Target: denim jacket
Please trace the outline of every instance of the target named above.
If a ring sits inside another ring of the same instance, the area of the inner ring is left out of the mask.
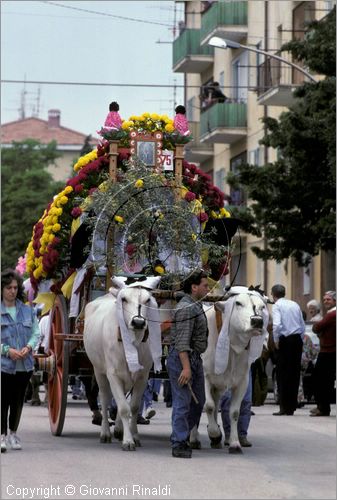
[[[6,309],[3,303],[1,303],[1,344],[4,344],[19,350],[26,346],[31,337],[33,324],[35,316],[34,310],[29,306],[24,305],[21,301],[16,300],[16,323],[12,318],[9,313],[6,312]],[[4,355],[1,355],[1,371],[10,374],[16,374],[16,361]],[[33,355],[31,351],[28,356],[22,361],[27,372],[33,370],[34,364]]]

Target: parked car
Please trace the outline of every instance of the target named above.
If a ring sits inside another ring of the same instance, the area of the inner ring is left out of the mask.
[[[319,351],[319,338],[312,330],[312,323],[306,321],[304,339],[304,347],[302,357],[302,379],[305,402],[313,402],[314,393],[313,382],[313,375],[314,367]],[[273,355],[271,355],[266,364],[266,371],[268,379],[268,392],[272,392],[274,395],[274,400],[277,405],[278,403],[278,394],[276,378],[276,372],[275,359]],[[306,359],[305,352],[306,339],[310,339],[312,343],[313,348],[310,353],[310,360]]]

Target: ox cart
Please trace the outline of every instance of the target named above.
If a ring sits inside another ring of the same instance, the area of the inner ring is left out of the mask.
[[[86,354],[83,341],[84,309],[88,303],[109,291],[112,276],[119,275],[140,278],[145,274],[161,276],[163,280],[162,288],[152,291],[152,295],[169,309],[173,309],[179,290],[178,277],[199,265],[207,268],[214,287],[228,271],[231,240],[237,229],[238,221],[232,218],[224,206],[224,194],[211,183],[211,179],[195,166],[184,161],[184,145],[192,139],[171,131],[167,120],[154,117],[151,123],[158,123],[155,128],[145,129],[144,122],[137,128],[135,118],[129,128],[117,131],[102,131],[103,140],[96,150],[80,158],[75,167],[76,174],[48,206],[42,218],[34,227],[32,239],[27,250],[30,278],[37,295],[35,302],[49,305],[49,344],[45,352],[35,354],[37,369],[48,374],[48,407],[51,433],[57,436],[61,435],[64,425],[67,403],[69,376],[93,377],[93,368]],[[127,179],[124,197],[118,198],[122,189],[113,191],[112,196],[117,202],[104,212],[109,212],[108,221],[100,231],[97,226],[98,214],[93,213],[96,202],[106,206],[109,190],[107,184],[117,187],[128,169],[137,175]],[[127,238],[120,228],[125,226],[125,214],[138,218],[138,195],[150,178],[146,202],[152,205],[141,209],[143,219],[138,220],[130,239],[130,226]],[[162,340],[162,373],[150,375],[166,379],[165,358],[169,341],[169,319],[161,322]],[[135,237],[149,212],[153,220],[146,228],[147,240],[146,244]],[[169,223],[161,229],[167,237],[155,234],[163,218]],[[96,256],[102,247],[103,240],[105,264]],[[187,231],[184,225],[192,216],[194,221]],[[214,291],[212,300],[219,300],[219,294]],[[133,200],[137,201],[128,210],[128,204]],[[142,169],[139,174],[136,168],[140,164]],[[99,250],[94,248],[99,239]],[[170,245],[166,253],[162,248]],[[149,177],[144,176],[144,168]],[[159,189],[159,196],[154,194]]]

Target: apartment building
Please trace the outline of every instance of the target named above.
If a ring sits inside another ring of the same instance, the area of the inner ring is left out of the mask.
[[[178,2],[184,6],[184,20],[179,23],[179,31],[173,45],[173,71],[185,74],[185,103],[194,139],[186,148],[185,156],[188,161],[196,163],[205,171],[211,175],[215,184],[231,196],[231,205],[240,205],[248,202],[240,190],[232,191],[225,181],[228,171],[234,172],[242,162],[260,165],[276,160],[276,151],[258,144],[264,133],[261,118],[267,116],[276,118],[293,103],[293,90],[308,77],[290,65],[241,47],[225,50],[207,45],[212,36],[221,37],[251,48],[277,55],[282,44],[294,38],[303,38],[307,21],[323,18],[336,2],[326,1],[194,1]],[[259,284],[268,292],[274,283],[283,283],[287,289],[287,295],[300,303],[302,310],[311,298],[320,299],[325,289],[335,289],[335,257],[324,253],[314,258],[308,267],[299,267],[291,258],[279,263],[257,259],[250,247],[268,245],[267,241],[242,233],[236,240],[231,265],[231,275],[227,277],[228,284],[235,278],[235,284]],[[225,102],[209,100],[208,86],[218,81],[220,90],[227,98]],[[290,56],[283,52],[280,57],[291,62]]]

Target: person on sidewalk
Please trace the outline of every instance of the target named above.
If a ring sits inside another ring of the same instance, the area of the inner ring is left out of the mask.
[[[321,314],[321,307],[320,303],[317,300],[313,299],[308,302],[306,306],[308,311],[308,317],[307,321],[312,322],[320,321],[323,317]]]
[[[207,319],[202,306],[201,300],[205,297],[209,290],[207,275],[203,270],[193,272],[184,282],[183,289],[185,294],[174,310],[171,332],[171,344],[167,361],[167,367],[171,384],[172,394],[172,432],[171,436],[172,456],[178,458],[191,458],[193,452],[188,444],[190,432],[194,426],[198,427],[205,399],[204,375],[201,354],[206,351],[208,334]]]
[[[251,411],[252,399],[252,374],[250,369],[249,376],[248,387],[241,403],[239,416],[237,426],[238,424],[238,433],[240,445],[243,447],[251,447],[252,443],[247,438],[250,421],[252,413]],[[225,437],[225,446],[229,446],[229,442],[231,426],[229,413],[231,400],[231,391],[229,388],[222,396],[220,400],[221,415]]]
[[[24,297],[23,280],[17,272],[11,269],[7,269],[1,273],[1,452],[6,452],[8,445],[14,450],[22,450],[21,439],[16,435],[20,423],[26,389],[33,372],[34,365],[33,350],[37,344],[39,337],[39,328],[36,313],[32,307],[24,304]]]
[[[280,410],[272,415],[293,415],[297,408],[297,398],[299,386],[301,366],[302,348],[305,329],[305,325],[300,307],[296,302],[285,298],[286,290],[283,285],[277,284],[272,287],[271,292],[274,301],[273,312],[273,336],[275,347],[278,352],[276,367]]]
[[[326,291],[323,298],[323,303],[327,313],[321,321],[314,322],[312,329],[318,335],[320,343],[320,349],[315,366],[314,373],[314,394],[317,407],[310,412],[312,417],[323,416],[329,416],[331,411],[330,403],[336,401],[335,389],[334,385],[336,376],[336,291]]]
[[[146,425],[150,423],[150,419],[156,415],[156,411],[153,407],[153,403],[154,389],[160,390],[160,386],[157,381],[161,382],[159,379],[152,378],[148,380],[140,405],[137,420],[137,424]],[[145,416],[142,415],[145,409]]]

